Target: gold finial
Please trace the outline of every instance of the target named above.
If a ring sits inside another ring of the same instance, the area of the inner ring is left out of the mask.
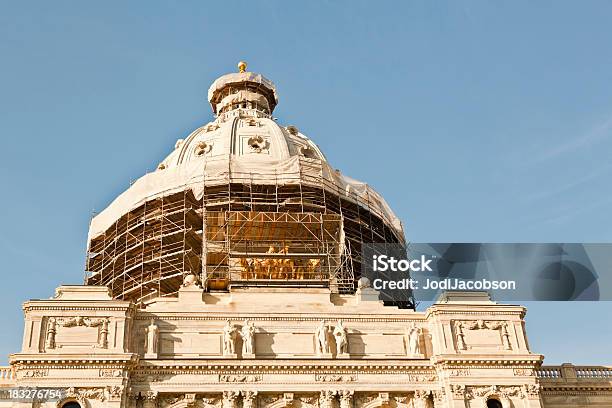
[[[246,72],[247,64],[245,61],[240,61],[238,64],[238,68],[240,73],[242,73]]]

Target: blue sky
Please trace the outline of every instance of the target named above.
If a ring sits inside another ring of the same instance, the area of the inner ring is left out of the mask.
[[[282,124],[293,124],[319,144],[332,164],[348,175],[368,182],[383,194],[404,223],[408,240],[416,242],[612,242],[612,160],[612,2],[606,1],[423,1],[399,2],[230,2],[169,1],[125,2],[1,2],[0,9],[0,131],[3,153],[0,163],[0,254],[2,261],[0,357],[19,350],[22,330],[21,302],[29,298],[48,298],[59,283],[82,283],[88,221],[93,209],[101,210],[133,180],[155,167],[177,140],[213,117],[206,101],[206,89],[217,76],[234,70],[238,59],[248,60],[250,69],[264,74],[277,84],[281,101],[274,114]],[[612,303],[529,303],[527,326],[532,351],[545,354],[547,363],[612,364],[612,325],[604,324],[612,311]]]

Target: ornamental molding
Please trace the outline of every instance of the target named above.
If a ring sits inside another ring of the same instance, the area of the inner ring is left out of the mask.
[[[508,328],[511,324],[505,320],[453,320],[452,325],[454,332],[455,342],[457,350],[467,350],[468,346],[465,339],[465,331],[482,330],[488,330],[499,331],[503,348],[506,350],[512,350]]]
[[[516,368],[535,369],[539,364],[541,359],[527,360],[522,359],[518,360],[513,360],[513,356],[508,356],[507,359],[471,359],[473,358],[459,360],[454,358],[448,360],[438,361],[434,361],[433,365],[439,370],[441,369],[462,368],[486,368],[484,369],[493,368],[509,368],[507,369]]]
[[[510,316],[514,317],[518,316],[522,319],[525,315],[525,311],[509,310],[500,310],[478,311],[454,310],[437,310],[433,311],[429,311],[426,315],[428,319],[429,316],[447,316],[451,315],[466,316],[487,316],[489,317],[493,315],[498,316]],[[492,305],[495,309],[505,306],[503,305]]]
[[[277,375],[297,374],[310,375],[327,376],[330,378],[335,375],[350,376],[356,376],[360,374],[397,375],[406,376],[401,379],[410,382],[436,382],[438,378],[434,370],[417,373],[411,370],[384,370],[378,369],[374,370],[348,369],[344,367],[342,372],[329,372],[328,370],[315,367],[306,369],[292,368],[287,366],[266,368],[267,367],[258,367],[246,370],[244,366],[232,370],[225,367],[221,369],[203,367],[190,369],[171,369],[149,370],[144,371],[140,370],[132,372],[131,377],[137,381],[152,381],[148,378],[153,378],[166,376],[189,375],[204,375],[208,374],[229,375],[264,375],[262,374]]]
[[[470,372],[469,368],[455,368],[447,371],[449,377],[466,377],[470,376]]]
[[[451,385],[451,390],[455,398],[464,398],[468,400],[477,399],[485,400],[490,397],[496,397],[502,400],[508,400],[513,397],[523,399],[538,399],[540,395],[540,388],[539,384],[528,384],[526,385],[508,385],[500,386],[496,385],[484,386],[475,386]]]
[[[58,326],[67,328],[74,327],[82,326],[89,327],[99,327],[110,323],[110,317],[106,317],[98,318],[81,316],[63,317],[60,316],[56,317],[49,317],[49,320],[54,319]]]
[[[27,305],[23,307],[24,312],[39,311],[106,311],[117,311],[121,312],[132,311],[136,309],[129,304],[124,306],[106,306],[102,305],[98,306],[79,306],[57,305],[52,305],[46,306],[40,305]],[[53,302],[64,302],[66,301],[56,300]],[[127,318],[128,316],[123,315],[122,317]]]
[[[513,375],[516,376],[535,376],[536,373],[535,369],[531,368],[514,368],[513,371]]]
[[[49,375],[49,369],[47,368],[38,368],[36,369],[26,369],[24,370],[18,369],[17,374],[24,378],[41,378],[48,377]]]
[[[84,358],[80,357],[73,357],[67,356],[63,358],[58,355],[51,358],[42,360],[14,358],[11,359],[12,365],[18,369],[34,369],[38,368],[67,369],[96,369],[107,368],[124,369],[136,366],[136,358],[120,359],[107,359],[95,357]],[[41,357],[50,356],[47,354],[42,354]]]
[[[64,398],[56,402],[56,407],[61,407],[67,402],[71,401],[75,401],[79,403],[83,407],[88,407],[89,405],[87,400],[96,400],[104,402],[107,398],[107,389],[103,388],[81,388],[69,387],[66,391]]]
[[[315,374],[315,381],[318,382],[336,383],[351,382],[357,381],[357,374]]]
[[[118,368],[117,369],[109,368],[101,368],[103,369],[99,369],[99,377],[107,378],[111,377],[122,377],[123,375],[123,370]]]
[[[363,370],[368,373],[373,372],[387,373],[389,371],[402,370],[402,373],[435,373],[434,368],[428,361],[424,364],[413,364],[413,361],[407,360],[405,364],[381,364],[382,360],[376,360],[369,363],[363,363],[352,361],[335,360],[334,362],[317,360],[267,360],[266,362],[242,360],[235,362],[229,362],[221,360],[213,361],[209,360],[187,360],[187,362],[169,361],[161,364],[148,361],[138,366],[136,371],[152,371],[183,370],[190,373],[193,369],[209,371],[225,370],[229,373],[239,370],[245,372],[252,370],[260,371],[271,370],[288,370],[288,372],[309,373],[309,370],[325,370],[329,373],[333,373],[338,370]]]
[[[542,389],[541,394],[549,396],[566,395],[577,395],[578,391],[582,395],[609,395],[612,391],[612,386],[604,386],[600,387],[594,386],[559,386],[552,386],[541,385]]]
[[[198,316],[191,315],[187,316],[171,314],[161,312],[155,313],[138,314],[134,316],[134,320],[141,321],[149,321],[152,319],[170,321],[218,321],[223,322],[229,319],[232,320],[242,321],[246,319],[254,321],[265,321],[276,322],[280,321],[313,322],[317,323],[322,320],[337,320],[337,316],[331,315],[323,315],[315,317],[273,316],[247,315],[209,314]],[[414,322],[415,323],[427,324],[428,322],[426,318],[418,319],[413,316],[407,317],[395,317],[391,318],[383,317],[358,317],[342,316],[343,322],[363,322],[400,323],[405,324]],[[404,333],[402,330],[397,333]]]
[[[220,382],[232,383],[243,382],[258,382],[262,381],[263,377],[261,374],[249,375],[234,375],[220,374],[218,378]]]

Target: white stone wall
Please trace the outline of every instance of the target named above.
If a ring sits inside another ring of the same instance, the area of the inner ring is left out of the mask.
[[[423,313],[387,307],[372,299],[371,289],[362,289],[354,296],[332,294],[324,289],[247,289],[225,293],[207,293],[195,285],[182,288],[177,299],[160,299],[139,311],[129,303],[111,299],[104,287],[60,287],[54,299],[26,301],[24,340],[21,352],[10,356],[14,378],[7,378],[1,385],[69,387],[65,401],[76,401],[88,407],[327,407],[484,407],[489,398],[497,399],[505,407],[612,406],[612,388],[609,377],[590,381],[586,390],[586,381],[567,368],[549,378],[538,378],[543,357],[529,350],[523,323],[525,309],[520,306],[494,304],[486,298],[446,297],[444,302],[433,305]],[[253,353],[243,352],[240,332],[250,337],[244,326],[254,328]],[[318,334],[322,323],[329,328],[326,339],[329,350],[321,350]],[[342,337],[346,335],[347,347],[337,347]],[[43,406],[57,406],[55,402]]]

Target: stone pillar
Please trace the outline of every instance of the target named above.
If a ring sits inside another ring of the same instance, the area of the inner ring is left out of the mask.
[[[238,395],[239,397],[239,392],[231,391],[224,391],[223,394],[222,407],[225,408],[237,408],[238,404],[237,403]]]
[[[350,390],[343,390],[338,392],[340,400],[340,408],[351,408],[353,405],[353,397],[354,391]]]
[[[428,406],[429,394],[430,396],[430,391],[424,390],[416,390],[414,394],[414,408],[427,408]]]
[[[540,389],[540,384],[531,384],[523,386],[523,397],[525,400],[525,407],[530,408],[541,408],[543,405],[541,400]]]
[[[439,389],[441,390],[432,390],[433,407],[436,408],[445,408],[447,407],[446,398],[446,394],[444,389]]]
[[[242,396],[243,408],[256,408],[257,404],[257,391],[241,391]]]
[[[450,384],[450,397],[448,400],[448,404],[449,408],[466,408],[466,386],[458,384]]]
[[[140,395],[142,396],[143,404],[143,408],[156,408],[158,404],[158,392],[156,391],[148,391]]]
[[[334,405],[334,401],[336,393],[335,391],[327,390],[323,390],[325,391],[321,391],[320,396],[320,405],[319,403],[320,408],[333,408]]]

